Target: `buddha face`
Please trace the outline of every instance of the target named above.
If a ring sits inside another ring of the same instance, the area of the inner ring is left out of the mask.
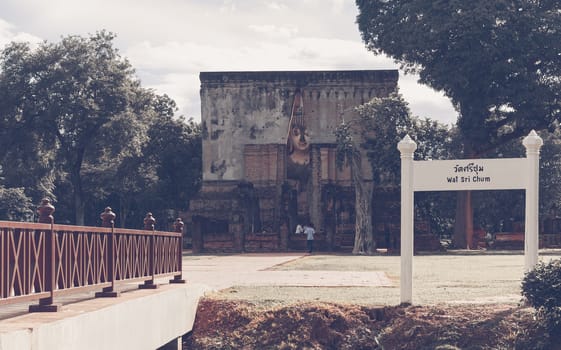
[[[290,138],[293,148],[293,152],[303,151],[307,151],[309,147],[309,142],[308,144],[309,136],[308,132],[305,127],[297,125],[293,127],[290,134]]]

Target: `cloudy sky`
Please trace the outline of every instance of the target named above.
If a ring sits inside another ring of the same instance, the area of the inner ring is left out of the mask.
[[[38,42],[45,40],[55,42],[68,35],[87,35],[103,29],[116,33],[115,45],[123,56],[127,57],[135,68],[143,86],[155,89],[160,94],[166,93],[177,102],[181,114],[200,121],[199,82],[198,74],[202,71],[279,70],[321,70],[392,69],[398,67],[390,59],[372,54],[365,49],[355,22],[358,11],[353,0],[98,0],[94,1],[76,0],[1,0],[0,5],[0,48],[12,40]],[[442,95],[416,83],[416,76],[405,76],[400,72],[400,90],[409,103],[414,115],[434,118],[446,123],[454,123],[457,116],[448,99]]]

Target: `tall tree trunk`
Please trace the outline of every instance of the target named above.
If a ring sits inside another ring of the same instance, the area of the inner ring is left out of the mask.
[[[470,249],[473,238],[473,223],[474,219],[473,215],[472,196],[472,191],[461,191],[457,193],[457,199],[455,221],[453,240],[453,246],[462,249]],[[473,144],[467,137],[464,137],[464,157],[470,159],[477,158],[477,153]]]
[[[79,147],[73,150],[67,150],[66,155],[67,159],[72,159],[72,157],[77,157],[71,162],[70,175],[71,182],[73,189],[74,204],[75,216],[75,225],[83,226],[85,222],[85,209],[84,196],[81,175],[81,168],[85,151],[84,147]]]
[[[75,224],[83,227],[85,220],[85,205],[83,197],[83,192],[82,185],[79,168],[73,170],[71,177],[72,184],[73,188],[74,204],[75,216]]]
[[[116,214],[120,216],[119,219],[120,227],[123,228],[127,227],[127,223],[130,204],[130,203],[126,198],[120,197],[119,200],[119,213]]]
[[[83,198],[81,194],[75,194],[75,211],[76,209],[75,215],[76,225],[80,226],[84,226],[85,222],[85,204],[83,200]]]
[[[352,254],[373,254],[376,248],[376,244],[373,237],[372,220],[372,204],[373,185],[372,181],[364,181],[360,173],[361,168],[357,160],[353,161],[351,170],[355,189],[355,240]]]
[[[454,247],[462,249],[468,249],[472,246],[473,234],[473,210],[471,198],[471,191],[457,191],[456,218],[454,227],[453,244]]]

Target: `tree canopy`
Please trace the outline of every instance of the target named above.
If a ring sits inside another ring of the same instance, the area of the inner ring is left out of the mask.
[[[111,197],[126,198],[128,194],[149,193],[157,188],[168,192],[164,197],[169,200],[171,191],[181,194],[175,201],[159,205],[180,209],[188,204],[176,205],[187,197],[184,191],[193,191],[200,176],[194,176],[199,168],[196,162],[187,162],[187,168],[170,164],[174,159],[170,152],[200,152],[195,145],[199,134],[196,124],[174,116],[177,106],[169,97],[142,87],[131,65],[113,45],[115,34],[103,31],[87,37],[68,36],[55,43],[44,42],[34,49],[27,43],[10,43],[0,53],[0,155],[0,164],[4,164],[5,188],[25,188],[25,192],[36,200],[38,196],[64,197],[64,202],[57,206],[57,213],[66,217],[65,221],[84,225],[87,202],[106,200]],[[177,188],[187,183],[196,184],[180,192]],[[201,158],[198,153],[184,158],[193,159]],[[128,211],[131,206],[117,206]]]
[[[356,0],[359,11],[357,20],[362,37],[368,48],[374,52],[387,54],[398,62],[405,71],[420,74],[420,82],[446,94],[459,112],[458,127],[464,143],[464,154],[469,157],[480,156],[499,145],[526,134],[532,129],[540,130],[551,127],[560,116],[561,68],[561,2],[554,0],[519,0],[511,1],[501,0],[445,1],[423,0]]]
[[[357,22],[363,39],[368,49],[376,53],[385,53],[399,63],[405,71],[419,74],[420,82],[446,94],[459,112],[457,127],[465,158],[475,158],[487,155],[502,145],[528,134],[530,130],[554,129],[561,114],[561,105],[559,97],[561,90],[561,3],[556,0],[475,0],[471,1],[453,0],[448,1],[420,0],[356,0],[359,11]],[[467,191],[458,192],[457,211],[454,237],[455,245],[463,247],[473,234],[473,211],[471,207],[471,193]]]
[[[393,93],[386,97],[376,98],[356,108],[357,115],[355,119],[344,122],[335,130],[337,141],[337,159],[339,167],[346,163],[350,168],[355,188],[356,212],[354,254],[371,254],[377,247],[372,229],[372,206],[373,198],[376,194],[376,189],[387,188],[395,189],[399,186],[400,176],[400,155],[396,145],[407,133],[419,142],[419,150],[416,155],[422,159],[437,159],[448,156],[448,152],[453,141],[448,127],[436,121],[428,119],[421,119],[412,116],[407,103],[399,93]],[[422,201],[421,206],[427,206]]]

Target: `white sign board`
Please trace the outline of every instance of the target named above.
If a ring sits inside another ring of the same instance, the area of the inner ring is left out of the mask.
[[[413,161],[413,154],[418,146],[407,134],[398,145],[401,156],[401,267],[400,281],[401,303],[412,303],[412,280],[414,209],[414,191],[498,190],[515,189],[521,189],[525,190],[525,259],[525,268],[527,272],[538,263],[538,219],[539,159],[539,151],[544,141],[532,130],[528,136],[524,138],[523,143],[526,149],[526,158],[508,159],[469,159],[426,161]]]
[[[451,160],[417,161],[413,162],[414,171],[413,182],[413,191],[447,191],[470,190],[492,190],[525,189],[527,185],[527,173],[526,169],[528,163],[526,158],[510,158],[506,159],[473,159]]]

